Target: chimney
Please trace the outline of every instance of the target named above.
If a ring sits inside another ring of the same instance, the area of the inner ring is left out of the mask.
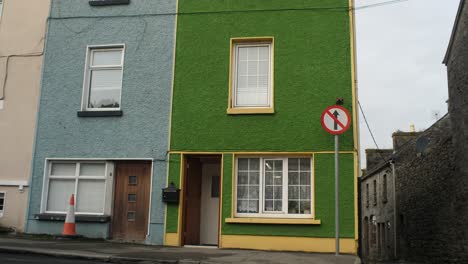
[[[378,165],[389,159],[393,152],[393,150],[391,149],[367,149],[365,150],[366,154],[366,170],[368,171],[372,169]]]
[[[395,151],[397,151],[405,144],[411,140],[415,139],[416,138],[422,134],[422,132],[407,132],[397,131],[392,134],[393,142],[393,147]]]

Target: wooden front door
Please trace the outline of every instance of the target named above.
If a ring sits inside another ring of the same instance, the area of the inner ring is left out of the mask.
[[[112,219],[112,239],[130,242],[142,242],[145,240],[148,228],[149,205],[151,170],[151,162],[143,162],[125,161],[116,163],[115,189],[114,194],[114,207]]]
[[[200,160],[197,158],[187,158],[186,163],[185,183],[184,206],[184,210],[183,241],[185,245],[200,245],[200,216],[201,196],[201,192],[202,168]]]

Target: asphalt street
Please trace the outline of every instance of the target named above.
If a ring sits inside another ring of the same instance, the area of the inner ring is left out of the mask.
[[[72,259],[68,259],[52,257],[39,255],[23,254],[12,254],[0,253],[0,263],[3,264],[47,264],[55,263],[58,264],[101,264],[105,262],[99,262],[88,260]]]

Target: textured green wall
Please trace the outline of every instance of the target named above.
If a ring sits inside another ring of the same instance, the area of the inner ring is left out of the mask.
[[[350,35],[348,0],[319,0],[313,1],[295,0],[179,0],[175,74],[171,130],[171,151],[209,151],[224,152],[222,208],[223,219],[231,217],[232,195],[232,155],[229,151],[327,151],[335,149],[333,137],[324,131],[320,124],[321,113],[328,106],[334,104],[337,97],[345,98],[345,108],[352,109],[352,89]],[[229,95],[229,75],[230,39],[236,37],[255,37],[272,36],[275,42],[274,59],[275,114],[231,115],[226,114]],[[230,224],[222,223],[222,234],[270,235],[283,236],[334,237],[334,158],[332,154],[316,154],[315,159],[315,198],[316,218],[322,221],[322,225],[280,225]],[[352,154],[342,154],[341,159],[341,237],[354,238],[354,159]],[[178,211],[177,207],[168,206],[166,232],[177,233]],[[353,150],[353,127],[340,138],[340,150]],[[171,155],[169,179],[179,180],[180,165],[173,163],[172,159],[180,160],[180,155]],[[325,9],[328,7],[340,7],[336,9]],[[290,9],[281,11],[271,9]]]
[[[172,182],[180,189],[180,168],[181,154],[171,154],[169,158],[169,166],[168,185]],[[167,204],[166,221],[166,233],[177,233],[178,229],[178,214],[179,212],[178,205],[171,204]]]
[[[177,34],[175,80],[174,86],[171,137],[171,150],[224,151],[232,150],[253,151],[309,151],[332,150],[334,140],[321,128],[320,118],[322,112],[327,106],[334,104],[336,97],[344,97],[347,109],[352,109],[352,90],[349,14],[346,10],[348,0],[333,1],[327,0],[306,1],[302,0],[179,0],[179,12]],[[228,105],[229,81],[230,37],[254,37],[256,36],[271,36],[275,37],[274,64],[275,114],[251,115],[227,115],[226,110]],[[353,136],[352,128],[341,138],[342,150],[353,150]],[[251,10],[322,7],[338,7],[346,7],[336,10],[318,9],[287,11],[244,11]],[[209,12],[204,14],[196,12]]]

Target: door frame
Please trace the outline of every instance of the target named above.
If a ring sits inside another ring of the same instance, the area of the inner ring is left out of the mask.
[[[182,154],[181,161],[181,165],[183,165],[181,178],[183,185],[183,189],[181,193],[181,208],[180,231],[180,245],[185,247],[185,232],[186,210],[186,206],[185,199],[187,191],[187,187],[188,167],[188,160],[191,158],[206,158],[215,157],[219,161],[220,169],[220,178],[219,185],[220,191],[219,204],[219,208],[217,220],[218,224],[218,236],[217,247],[220,248],[221,236],[221,227],[222,205],[222,197],[223,169],[224,157],[223,153],[198,154],[184,153],[186,154]]]
[[[115,192],[117,172],[117,163],[120,162],[130,162],[128,163],[134,162],[136,163],[141,162],[141,163],[145,162],[149,162],[150,166],[150,188],[149,199],[148,218],[148,222],[146,231],[145,240],[149,237],[150,233],[151,218],[152,198],[154,165],[155,163],[153,158],[111,158],[107,159],[96,159],[99,160],[106,160],[113,163],[114,170],[112,175],[113,179],[111,207],[111,218],[114,216],[115,196]],[[112,235],[113,221],[111,220],[109,226],[109,231],[108,236],[111,240],[113,239]]]

